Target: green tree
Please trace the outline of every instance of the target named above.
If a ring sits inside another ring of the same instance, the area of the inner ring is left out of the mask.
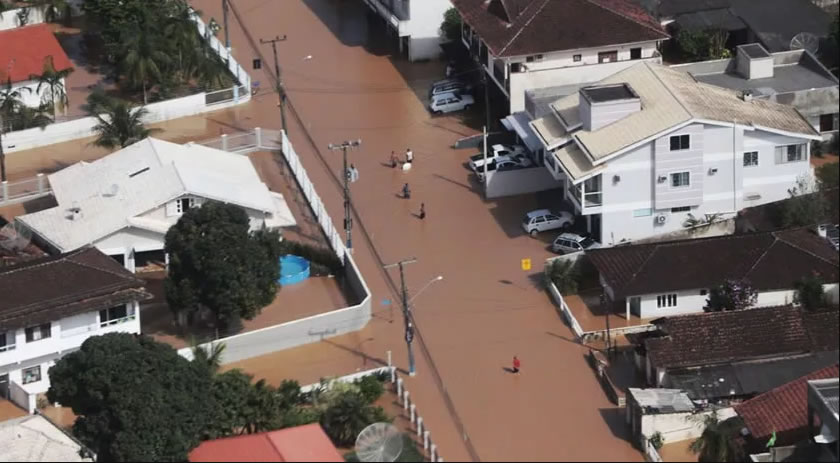
[[[728,33],[724,31],[708,31],[688,29],[680,29],[676,38],[676,43],[684,59],[691,61],[700,61],[712,59],[718,59],[727,58],[732,55],[725,46],[728,38]]]
[[[196,345],[192,347],[193,361],[203,366],[212,374],[216,374],[222,365],[222,358],[227,346],[225,343],[215,343],[210,347],[208,348]]]
[[[165,282],[166,297],[172,310],[177,314],[185,312],[188,316],[205,307],[215,314],[217,327],[225,330],[241,318],[251,319],[266,305],[273,300],[279,275],[279,234],[273,231],[261,230],[253,233],[249,232],[249,219],[244,210],[237,206],[213,202],[209,202],[201,207],[188,210],[166,234],[165,248],[170,257],[169,273]]]
[[[737,418],[720,421],[716,411],[703,417],[703,432],[697,439],[690,444],[690,450],[697,455],[700,462],[740,462],[744,456],[741,448],[735,439],[742,425]]]
[[[553,282],[561,294],[575,294],[578,289],[578,284],[579,274],[577,266],[575,262],[568,259],[556,259],[547,263],[545,269],[545,277],[548,282]]]
[[[34,7],[43,7],[46,21],[51,22],[56,22],[65,18],[69,17],[70,9],[68,2],[65,0],[29,0],[24,2]]]
[[[815,173],[819,190],[824,191],[835,189],[840,185],[840,163],[836,162],[830,162],[832,163],[827,163],[820,166],[815,169]]]
[[[382,408],[370,405],[361,393],[352,390],[339,394],[325,410],[320,422],[326,433],[335,445],[341,447],[348,447],[353,445],[359,433],[366,427],[376,422],[388,421]]]
[[[752,307],[757,301],[758,293],[746,280],[725,280],[722,284],[710,290],[704,310],[708,312],[714,312],[736,310],[743,310]]]
[[[146,13],[147,19],[128,30],[122,39],[123,57],[120,67],[127,79],[129,84],[136,88],[142,88],[144,104],[148,104],[147,88],[162,80],[164,70],[170,63],[170,58],[166,52],[158,30]]]
[[[51,386],[47,393],[48,400],[71,407],[78,418],[73,427],[73,434],[82,442],[96,452],[100,461],[186,461],[188,452],[199,443],[199,438],[212,414],[211,376],[200,366],[184,359],[170,346],[156,342],[150,338],[124,333],[111,333],[87,339],[78,351],[68,354],[59,360],[49,371]]]
[[[69,102],[64,81],[64,79],[74,71],[72,67],[60,70],[55,69],[53,57],[47,56],[43,65],[43,69],[41,75],[32,75],[28,78],[39,81],[35,92],[40,94],[43,86],[49,91],[45,96],[49,101],[54,117],[57,113],[58,107],[55,103],[59,103],[64,109]]]
[[[11,77],[8,77],[5,85],[0,91],[0,114],[7,131],[11,128],[13,119],[21,108],[25,107],[23,100],[24,93],[31,93],[31,88],[27,87],[13,87],[11,81]]]
[[[442,37],[449,41],[453,41],[460,40],[462,25],[462,19],[457,9],[453,7],[447,10],[444,14],[444,18],[440,28],[440,33]]]
[[[123,148],[147,137],[159,130],[146,128],[141,119],[148,113],[144,107],[133,107],[127,101],[109,97],[100,92],[93,92],[88,98],[86,108],[90,116],[95,117],[98,122],[94,129],[97,134],[97,138],[92,144],[109,149]]]
[[[782,222],[785,227],[798,226],[809,226],[821,223],[827,218],[830,206],[824,194],[820,194],[820,189],[819,182],[808,176],[801,176],[797,178],[796,185],[788,190],[789,198],[784,202],[782,210]]]
[[[136,28],[146,20],[155,27],[160,27],[166,19],[176,14],[179,9],[186,3],[182,0],[83,0],[82,9],[86,16],[97,24],[107,52],[110,56],[112,63],[116,56],[120,56],[120,52],[124,47],[125,32]]]
[[[824,308],[826,300],[823,287],[824,281],[819,275],[815,274],[814,275],[806,276],[794,283],[795,292],[794,301],[799,304],[808,311],[815,311]]]

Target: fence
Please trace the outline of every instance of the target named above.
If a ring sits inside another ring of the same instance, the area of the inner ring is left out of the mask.
[[[3,181],[0,185],[0,205],[7,205],[25,201],[48,195],[51,191],[47,177],[40,173],[35,177],[15,182]]]
[[[36,394],[31,394],[14,381],[9,381],[9,399],[20,407],[28,411],[30,414],[35,412],[36,408]]]
[[[649,440],[645,442],[645,456],[647,461],[655,463],[664,462],[655,447],[651,444]]]
[[[252,132],[227,136],[201,143],[203,145],[243,154],[259,150],[277,150],[282,147],[281,151],[306,198],[314,214],[338,257],[343,260],[346,281],[362,302],[356,305],[274,326],[215,340],[199,346],[208,349],[219,343],[227,344],[223,362],[227,364],[293,347],[360,330],[367,324],[371,317],[371,294],[352,256],[346,252],[341,238],[289,140],[285,133],[257,128]],[[192,348],[183,348],[178,351],[184,358],[192,359]]]

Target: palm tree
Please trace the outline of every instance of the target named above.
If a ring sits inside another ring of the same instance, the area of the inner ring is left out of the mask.
[[[6,127],[11,126],[12,121],[21,108],[25,106],[23,102],[23,96],[24,92],[31,93],[31,88],[27,87],[12,87],[11,77],[8,77],[6,84],[0,92],[0,115],[5,121]]]
[[[243,411],[245,425],[242,433],[252,434],[279,429],[282,425],[282,417],[279,413],[279,397],[276,389],[272,386],[267,384],[264,379],[260,379],[253,386],[248,395],[244,412]]]
[[[146,19],[124,36],[123,49],[124,57],[122,63],[122,69],[132,86],[142,86],[143,92],[144,104],[148,104],[147,87],[161,79],[163,71],[171,60],[165,51],[150,19]]]
[[[201,15],[200,11],[190,9],[186,4],[182,4],[178,8],[177,12],[166,20],[163,31],[167,44],[177,51],[178,59],[178,69],[181,73],[181,77],[186,80],[190,77],[187,71],[191,63],[195,62],[202,45],[193,20],[193,15]]]
[[[337,446],[349,446],[353,444],[356,438],[363,429],[377,420],[374,408],[367,403],[362,395],[356,392],[351,392],[340,395],[330,407],[326,409],[320,421],[326,433]]]
[[[698,455],[699,462],[732,462],[741,461],[743,454],[742,449],[734,439],[740,428],[739,424],[736,419],[729,419],[724,421],[720,421],[716,410],[703,418],[703,423],[704,429],[701,435],[689,447],[692,452]]]
[[[53,118],[47,114],[49,108],[43,104],[36,108],[22,106],[17,113],[12,125],[13,130],[20,130],[37,127],[42,128],[53,122]]]
[[[579,273],[575,261],[560,258],[550,262],[546,266],[545,271],[545,275],[547,282],[553,282],[561,294],[576,294],[578,286]]]
[[[144,107],[134,108],[126,101],[105,96],[98,91],[91,94],[88,99],[87,109],[90,115],[96,118],[98,122],[94,129],[98,136],[93,145],[113,149],[118,147],[123,148],[147,137],[160,129],[148,129],[143,125],[142,118],[148,113]]]
[[[209,350],[197,345],[192,346],[193,361],[205,366],[213,374],[217,373],[221,366],[222,356],[226,348],[226,343],[216,343],[211,346]]]
[[[66,91],[64,80],[74,70],[72,67],[59,71],[55,69],[53,56],[46,56],[41,75],[30,75],[30,79],[39,81],[36,89],[36,93],[41,94],[41,89],[43,85],[49,89],[49,93],[45,96],[49,98],[52,108],[53,116],[57,116],[57,107],[56,102],[60,102],[64,110],[69,101]]]

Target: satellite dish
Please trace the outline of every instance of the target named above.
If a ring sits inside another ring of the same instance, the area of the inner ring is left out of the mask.
[[[4,249],[13,253],[16,253],[24,250],[31,243],[31,233],[28,228],[27,228],[16,221],[7,224],[0,229],[0,248]]]
[[[792,50],[798,50],[803,49],[815,54],[816,54],[819,48],[819,39],[816,35],[806,32],[802,32],[792,37],[789,48]]]
[[[393,462],[401,455],[403,448],[403,435],[396,427],[388,423],[379,422],[370,425],[363,429],[356,439],[355,448],[356,454],[361,462]]]

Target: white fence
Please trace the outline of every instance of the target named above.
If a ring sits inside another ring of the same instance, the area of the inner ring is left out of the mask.
[[[654,446],[648,441],[646,441],[645,446],[645,452],[646,460],[650,462],[659,463],[663,461],[660,455]]]
[[[341,335],[362,329],[370,321],[372,295],[351,255],[346,253],[342,240],[306,172],[286,135],[279,131],[257,129],[252,132],[217,139],[201,143],[206,146],[215,147],[226,146],[230,151],[242,154],[259,150],[277,150],[279,146],[283,147],[282,152],[321,227],[338,257],[344,261],[345,278],[356,296],[362,300],[359,304],[325,313],[205,343],[200,346],[207,349],[218,343],[227,344],[222,362],[226,364]],[[186,358],[192,359],[192,348],[183,348],[177,352]]]
[[[9,381],[9,397],[11,401],[29,412],[30,414],[35,412],[36,408],[36,394],[30,394],[14,381]]]
[[[40,173],[35,177],[13,182],[3,181],[0,185],[0,206],[26,201],[48,195],[51,191],[45,175]]]

